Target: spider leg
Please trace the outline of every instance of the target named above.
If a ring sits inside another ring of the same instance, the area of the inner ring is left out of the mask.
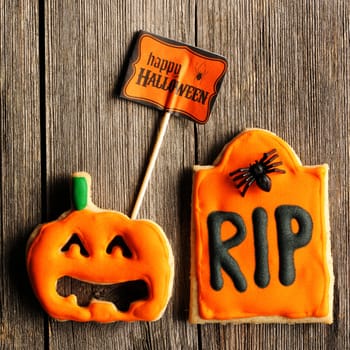
[[[277,149],[275,148],[269,151],[270,152],[266,152],[263,154],[267,156],[267,157],[277,152]]]
[[[245,172],[249,171],[249,168],[247,167],[245,168],[240,168],[230,173],[229,172],[229,176],[232,176],[240,172]]]
[[[270,163],[272,164],[267,164],[267,166],[265,167],[278,166],[283,164],[283,162],[281,161],[277,161],[279,162]]]
[[[268,157],[269,157],[277,152],[277,150],[275,149],[270,150],[272,151],[266,152],[264,153],[262,158],[261,158],[260,162],[262,162],[262,163],[266,161]]]
[[[244,197],[247,191],[251,185],[255,182],[255,178],[253,176],[252,179],[247,183],[246,184],[242,192],[241,191],[241,196]]]
[[[268,159],[267,159],[263,162],[262,162],[264,166],[267,166],[268,165],[277,158],[278,158],[278,154],[274,154],[273,156]]]
[[[241,174],[234,177],[233,178],[233,179],[231,180],[236,181],[240,179],[244,178],[248,176],[251,176],[249,172],[245,172]]]
[[[265,170],[266,174],[269,173],[275,172],[280,173],[286,173],[286,171],[282,169],[280,169],[276,168],[284,163],[281,162],[276,162],[272,164],[271,164],[265,168],[267,169]]]
[[[250,183],[252,181],[254,182],[255,181],[254,177],[250,175],[250,176],[246,178],[236,185],[237,188],[239,188],[245,184]]]
[[[282,169],[272,168],[274,169],[267,170],[266,173],[270,173],[274,172],[283,174],[287,172],[286,171]]]
[[[277,162],[270,164],[265,166],[265,167],[267,170],[273,168],[274,168],[283,164],[282,162]]]

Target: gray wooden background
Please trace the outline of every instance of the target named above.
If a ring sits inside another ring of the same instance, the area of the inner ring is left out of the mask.
[[[0,132],[1,150],[1,222],[0,349],[349,349],[349,180],[350,4],[349,0],[283,0],[277,1],[184,0],[86,0],[0,0],[1,88]],[[198,326],[188,324],[190,206],[192,165],[212,163],[224,144],[245,127],[262,127],[277,133],[293,147],[304,164],[314,165],[326,162],[330,165],[329,197],[335,277],[334,325],[328,325],[212,325]],[[149,218],[161,225],[169,238],[176,258],[176,274],[173,295],[164,317],[155,323],[80,324],[71,322],[60,323],[46,317],[33,295],[25,271],[24,249],[29,234],[38,223],[54,219],[70,207],[68,178],[73,171],[86,170],[93,176],[93,198],[97,205],[130,214],[156,134],[160,118],[159,111],[115,97],[115,93],[128,49],[135,32],[142,29],[210,50],[228,57],[229,68],[209,122],[204,126],[176,117],[172,118],[139,217]]]

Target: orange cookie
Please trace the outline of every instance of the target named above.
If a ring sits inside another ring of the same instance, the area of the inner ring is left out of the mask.
[[[327,165],[315,166],[304,166],[288,144],[272,133],[261,129],[248,129],[237,136],[224,149],[214,166],[195,166],[192,201],[192,249],[190,323],[216,322],[289,323],[315,322],[332,323],[333,277],[328,218]]]
[[[165,310],[171,294],[174,272],[172,251],[164,232],[156,223],[146,220],[132,220],[119,212],[100,209],[90,201],[90,176],[86,173],[74,173],[72,183],[73,209],[54,221],[40,225],[34,230],[28,242],[26,259],[29,276],[35,293],[43,307],[50,316],[59,320],[88,321],[106,322],[143,320],[152,321],[159,319]],[[90,288],[94,288],[98,285],[102,286],[104,295],[96,293],[86,305],[79,305],[76,294],[60,295],[56,286],[64,278],[69,278],[75,283],[91,284]],[[124,299],[130,294],[129,300],[120,304],[118,298]],[[133,288],[139,289],[134,293]]]

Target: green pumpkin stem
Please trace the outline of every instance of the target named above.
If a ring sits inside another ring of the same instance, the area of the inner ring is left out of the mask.
[[[86,208],[88,204],[89,200],[89,184],[87,179],[88,173],[86,177],[84,173],[75,173],[77,174],[73,174],[72,181],[72,200],[73,208],[76,210],[82,210]]]

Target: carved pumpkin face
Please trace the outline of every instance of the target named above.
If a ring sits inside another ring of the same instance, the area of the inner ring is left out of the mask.
[[[103,322],[145,320],[149,321],[158,319],[164,311],[170,296],[173,279],[173,258],[171,249],[165,235],[159,226],[152,221],[142,220],[132,220],[118,212],[100,210],[88,200],[83,199],[81,203],[76,203],[75,207],[84,208],[79,210],[74,209],[57,220],[40,226],[34,231],[28,244],[27,257],[27,268],[34,291],[42,305],[49,315],[59,320],[92,321]],[[97,295],[85,306],[79,305],[76,295],[72,294],[65,296],[58,294],[57,285],[61,279],[66,277],[94,285],[111,286],[119,290],[126,288],[124,293],[129,293],[132,284],[143,288],[142,296],[131,301],[129,305],[121,307],[105,298],[101,300]],[[75,190],[73,181],[73,196],[82,191]],[[86,174],[78,173],[81,178],[88,179]],[[88,191],[90,183],[86,182],[85,187]]]

